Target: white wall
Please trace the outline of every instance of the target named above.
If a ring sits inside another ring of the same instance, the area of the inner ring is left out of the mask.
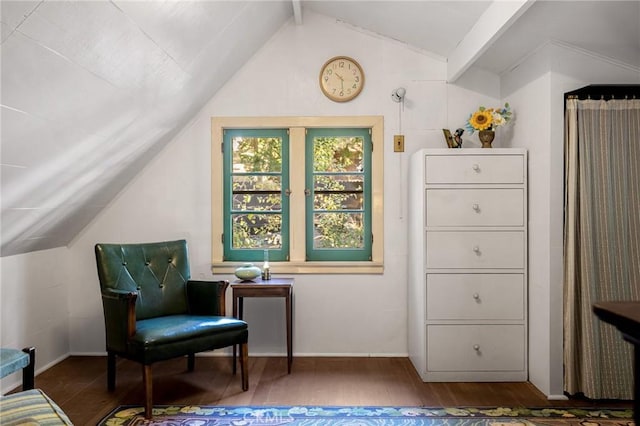
[[[527,147],[529,154],[529,359],[530,381],[551,398],[561,398],[563,394],[563,305],[563,242],[564,164],[563,153],[564,135],[564,93],[591,84],[638,84],[640,80],[640,70],[567,46],[549,43],[532,54],[519,66],[502,77],[502,97],[516,107],[517,115],[512,129],[514,145]]]
[[[69,311],[67,299],[68,277],[67,278],[68,252],[66,247],[0,258],[0,347],[21,349],[32,346],[36,346],[36,372],[45,369],[67,356],[69,352],[68,323]],[[22,383],[22,374],[17,372],[0,380],[0,394],[4,394]]]
[[[384,148],[385,230],[385,272],[381,275],[295,275],[294,351],[296,355],[407,355],[406,294],[406,170],[408,156],[422,147],[445,147],[441,129],[461,127],[471,111],[481,104],[496,104],[498,99],[445,83],[446,65],[444,60],[395,42],[365,33],[323,16],[306,13],[303,27],[288,23],[225,85],[184,130],[75,241],[69,251],[80,267],[74,269],[70,324],[72,353],[99,353],[104,351],[103,320],[92,248],[96,242],[121,242],[152,241],[184,237],[189,241],[192,275],[198,278],[210,278],[211,240],[210,206],[211,154],[210,117],[215,116],[271,116],[384,115],[385,139]],[[245,305],[245,317],[250,325],[250,354],[285,354],[284,311],[281,300],[249,299]],[[363,66],[366,77],[365,89],[359,97],[349,103],[334,103],[321,94],[318,84],[319,69],[327,59],[337,55],[351,55]],[[399,131],[399,105],[390,99],[391,90],[401,86],[408,90],[401,124],[407,152],[398,154],[392,151],[392,135]],[[498,76],[484,76],[485,87],[497,87]],[[215,278],[234,279],[229,274]]]
[[[500,79],[486,72],[471,69],[456,86],[445,84],[446,63],[440,58],[308,12],[303,26],[285,25],[206,106],[165,150],[159,154],[67,249],[62,248],[1,259],[2,346],[38,346],[38,368],[52,364],[69,353],[104,353],[104,327],[93,250],[95,242],[130,242],[185,238],[189,241],[193,277],[211,278],[210,117],[222,115],[385,115],[385,272],[381,275],[296,275],[294,351],[298,355],[406,355],[406,219],[406,169],[408,156],[420,148],[445,146],[440,128],[459,128],[478,105],[496,105],[509,100],[517,114],[513,125],[499,131],[495,146],[523,146],[529,150],[530,373],[532,382],[548,395],[562,395],[562,93],[588,84],[638,83],[638,70],[551,43],[528,57],[522,64]],[[367,78],[364,92],[352,102],[337,105],[320,94],[317,81],[320,67],[331,55],[351,55],[363,65]],[[247,300],[245,312],[251,327],[251,354],[284,354],[283,309],[279,300]],[[390,100],[390,92],[401,85],[408,90],[401,128],[406,138],[406,153],[392,153],[392,135],[399,131],[399,105]],[[478,145],[474,135],[466,138],[465,146]],[[15,384],[20,378],[15,375],[1,382]]]

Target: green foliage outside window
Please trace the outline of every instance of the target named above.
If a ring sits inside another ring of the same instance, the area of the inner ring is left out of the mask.
[[[270,249],[270,257],[274,260],[285,260],[288,255],[288,199],[285,195],[285,191],[288,187],[288,138],[286,130],[264,129],[266,130],[226,130],[224,139],[225,195],[225,234],[229,239],[225,238],[225,260],[261,260],[265,249]]]
[[[370,180],[371,146],[368,129],[309,129],[307,135],[307,187],[312,189],[307,203],[306,222],[307,260],[371,260],[371,213]]]
[[[306,144],[306,232],[308,260],[371,260],[371,206],[370,183],[371,147],[369,129],[309,129]],[[262,259],[264,249],[269,249],[270,260],[288,260],[289,234],[289,198],[286,193],[289,187],[288,135],[286,129],[225,129],[224,144],[224,223],[224,260],[258,261]]]

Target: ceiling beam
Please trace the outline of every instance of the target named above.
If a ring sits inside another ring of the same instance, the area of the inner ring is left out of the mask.
[[[462,75],[507,29],[517,21],[536,0],[515,0],[513,1],[494,1],[448,57],[447,72],[447,82],[452,83],[462,76]]]
[[[301,0],[292,0],[293,12],[294,17],[294,21],[296,25],[302,25],[302,13]]]

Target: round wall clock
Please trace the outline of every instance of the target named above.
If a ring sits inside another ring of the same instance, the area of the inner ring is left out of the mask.
[[[338,56],[328,60],[322,67],[320,72],[319,81],[322,92],[330,99],[336,102],[345,102],[353,99],[361,93],[364,83],[364,73],[361,66],[354,59],[344,56]]]

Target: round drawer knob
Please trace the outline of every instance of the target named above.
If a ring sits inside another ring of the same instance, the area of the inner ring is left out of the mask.
[[[473,297],[475,300],[479,300],[480,297],[478,293],[474,293],[473,296]]]
[[[479,246],[474,246],[473,249],[474,252],[478,254],[480,253],[480,249]]]
[[[473,348],[475,351],[479,351],[480,350],[480,346],[478,344],[474,344],[473,347]]]
[[[479,212],[480,208],[478,204],[473,204],[472,207],[474,211]]]
[[[477,172],[479,172],[480,168],[478,164],[473,164],[472,169]]]

